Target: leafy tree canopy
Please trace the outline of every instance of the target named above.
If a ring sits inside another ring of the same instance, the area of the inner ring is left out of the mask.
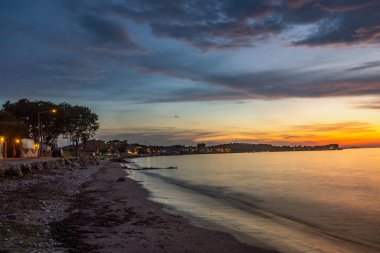
[[[58,136],[67,137],[77,146],[79,142],[85,142],[94,135],[99,128],[98,118],[97,114],[93,113],[89,108],[85,106],[71,105],[67,103],[55,104],[48,101],[31,101],[25,98],[14,102],[7,101],[3,106],[3,112],[14,116],[16,120],[24,122],[29,133],[29,136],[38,141],[38,115],[40,115],[41,131],[41,135],[42,141],[51,144],[56,144]],[[0,120],[7,115],[0,115]],[[55,114],[51,111],[55,109]]]
[[[26,125],[21,121],[18,121],[16,117],[7,112],[3,111],[0,111],[0,135],[3,135],[8,137],[12,139],[17,138],[23,138],[28,136],[28,129]]]

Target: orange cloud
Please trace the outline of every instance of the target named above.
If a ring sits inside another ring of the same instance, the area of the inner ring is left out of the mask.
[[[265,132],[256,132],[222,133],[210,136],[204,136],[194,139],[195,142],[212,142],[216,143],[225,142],[252,142],[269,143],[279,145],[323,145],[333,143],[337,143],[344,147],[353,146],[380,146],[380,129],[368,123],[360,122],[340,122],[342,123],[320,124],[316,124],[292,126],[282,130],[276,130]]]
[[[270,129],[246,129],[242,130],[236,129],[189,129],[169,127],[151,127],[108,129],[101,129],[99,136],[113,136],[114,138],[127,139],[131,142],[138,141],[147,140],[151,143],[159,143],[168,145],[182,143],[192,144],[201,142],[205,142],[210,145],[214,144],[235,142],[258,143],[264,143],[276,145],[322,145],[335,143],[341,145],[342,147],[357,146],[367,147],[380,146],[380,127],[369,123],[352,121],[353,122],[344,122],[324,124],[315,124],[299,125]]]

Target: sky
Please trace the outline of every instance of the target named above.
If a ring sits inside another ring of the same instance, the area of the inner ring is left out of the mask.
[[[337,143],[344,147],[357,146],[380,147],[380,0],[370,0],[159,0],[0,0],[0,103],[26,98],[33,100],[45,100],[89,106],[99,117],[101,126],[95,138],[106,140],[120,139],[152,145],[193,144],[204,142],[209,145],[233,142],[266,143],[277,145],[319,145]]]

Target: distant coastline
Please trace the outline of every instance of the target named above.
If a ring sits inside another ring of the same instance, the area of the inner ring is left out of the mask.
[[[319,146],[276,146],[269,144],[232,143],[208,146],[204,143],[200,143],[195,146],[175,145],[168,146],[148,145],[144,145],[136,143],[130,145],[126,140],[122,141],[116,140],[111,141],[93,140],[89,140],[85,145],[81,144],[79,148],[81,151],[88,152],[98,155],[112,155],[132,157],[181,155],[204,154],[243,153],[270,152],[310,151],[317,151],[340,150],[344,149],[337,144],[331,144]],[[69,150],[74,147],[66,146],[63,150]]]
[[[147,150],[139,155],[139,157],[154,156],[164,156],[187,155],[216,154],[239,153],[249,153],[272,152],[289,152],[312,151],[325,151],[340,150],[344,149],[337,144],[331,144],[320,146],[276,146],[269,144],[259,144],[237,143],[231,143],[229,144],[222,144],[213,146],[197,145],[197,147],[189,147],[177,145],[173,146],[147,146],[142,149],[146,148]]]

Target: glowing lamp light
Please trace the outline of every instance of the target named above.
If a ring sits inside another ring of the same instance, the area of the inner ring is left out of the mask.
[[[4,142],[4,137],[0,137],[0,142]]]
[[[52,109],[51,111],[52,113],[56,113],[58,111],[56,109]]]
[[[20,143],[20,139],[15,139],[15,143],[18,144]]]

